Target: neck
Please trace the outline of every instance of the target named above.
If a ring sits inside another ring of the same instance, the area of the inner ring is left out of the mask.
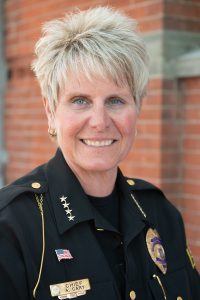
[[[79,170],[78,172],[72,168],[72,170],[78,179],[82,187],[87,195],[89,195],[97,197],[104,197],[110,195],[113,191],[116,180],[117,174],[117,166],[116,168],[111,170],[98,172],[82,171]]]

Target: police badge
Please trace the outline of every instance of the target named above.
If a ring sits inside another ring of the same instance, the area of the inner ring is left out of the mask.
[[[167,270],[167,265],[164,248],[163,247],[161,241],[161,239],[156,229],[149,228],[146,235],[146,242],[149,253],[152,259],[157,266],[161,271],[164,274],[166,274]]]

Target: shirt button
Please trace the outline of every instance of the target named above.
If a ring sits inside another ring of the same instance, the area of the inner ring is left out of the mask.
[[[130,299],[132,300],[136,299],[136,295],[135,291],[131,290],[133,291],[130,291]]]
[[[178,295],[177,300],[183,300],[183,298],[179,296]]]

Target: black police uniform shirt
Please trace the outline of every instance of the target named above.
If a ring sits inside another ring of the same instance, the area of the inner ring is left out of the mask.
[[[105,219],[110,222],[115,229],[115,232],[111,231],[104,231],[103,235],[101,230],[95,230],[95,234],[108,263],[109,263],[111,269],[115,278],[122,300],[125,293],[125,261],[123,247],[122,237],[120,233],[120,203],[119,194],[116,185],[114,189],[109,196],[103,197],[99,197],[87,196],[92,204]]]
[[[4,188],[0,192],[0,300],[27,300],[34,299],[33,290],[36,299],[43,300],[58,299],[58,296],[51,296],[50,286],[62,283],[88,279],[90,284],[90,290],[87,290],[85,295],[70,293],[67,297],[77,297],[83,300],[118,300],[122,299],[159,300],[200,300],[200,278],[188,254],[182,218],[176,208],[166,199],[161,191],[150,184],[140,180],[131,180],[124,177],[119,170],[116,183],[120,206],[120,227],[113,225],[99,210],[86,195],[77,179],[66,163],[60,150],[58,150],[54,158],[44,165],[39,167],[27,175]],[[146,238],[148,231],[156,229],[161,238],[166,257],[167,269],[165,274],[154,261],[148,247]],[[72,259],[63,259],[59,261],[55,251],[58,249],[69,250]],[[42,222],[41,206],[37,202],[43,198],[42,206],[44,218]],[[112,250],[115,256],[110,263],[109,254]],[[42,256],[44,260],[40,271]],[[122,251],[119,255],[114,251]],[[42,230],[44,224],[44,235]],[[102,241],[106,241],[106,246]]]

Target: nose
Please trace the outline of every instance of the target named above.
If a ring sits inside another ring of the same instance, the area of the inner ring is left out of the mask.
[[[96,130],[100,132],[101,131],[105,131],[105,129],[109,128],[111,120],[111,119],[107,111],[106,110],[105,106],[101,105],[103,106],[94,106],[91,112],[91,114],[89,122],[91,127],[96,129]]]

